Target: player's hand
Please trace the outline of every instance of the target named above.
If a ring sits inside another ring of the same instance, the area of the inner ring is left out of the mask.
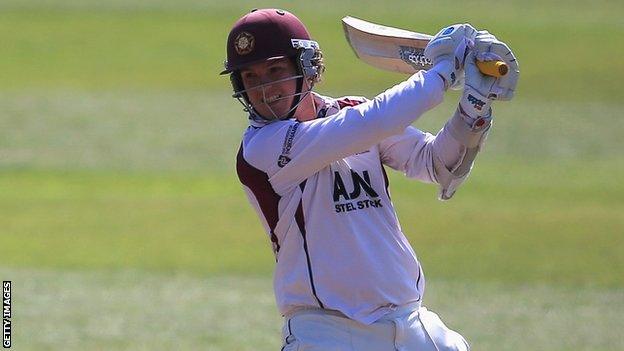
[[[501,60],[505,62],[509,68],[508,73],[498,79],[481,75],[471,59],[470,68],[466,63],[466,80],[468,80],[468,70],[470,70],[470,76],[471,82],[467,84],[480,91],[493,100],[512,100],[518,80],[519,74],[519,67],[516,58],[508,45],[498,40],[495,36],[484,30],[485,31],[479,31],[475,39],[473,51],[476,55],[476,59],[480,61]]]
[[[433,62],[433,69],[445,80],[445,89],[460,89],[463,85],[464,71],[463,73],[464,64],[467,54],[474,44],[477,33],[476,29],[469,24],[456,24],[444,28],[438,32],[425,48],[424,55]]]
[[[465,86],[459,106],[463,117],[469,124],[474,125],[478,120],[491,118],[491,103],[495,100],[509,100],[513,97],[517,83],[519,74],[518,63],[513,53],[505,43],[499,41],[492,35],[486,31],[480,31],[475,40],[475,44],[471,53],[467,56],[465,64]],[[476,60],[482,61],[499,60],[505,61],[509,67],[508,73],[504,76],[499,78],[483,75],[479,70],[476,64]]]

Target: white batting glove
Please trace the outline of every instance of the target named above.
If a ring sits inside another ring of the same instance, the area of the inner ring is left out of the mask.
[[[517,84],[519,76],[519,66],[516,58],[507,44],[498,40],[495,36],[484,30],[479,32],[475,39],[475,44],[473,50],[476,54],[476,59],[481,61],[502,60],[508,65],[509,69],[508,73],[504,76],[497,79],[490,77],[491,86],[489,89],[489,95],[492,100],[512,100]]]
[[[491,103],[495,100],[509,100],[513,97],[519,75],[518,63],[512,52],[506,44],[497,40],[494,36],[486,31],[480,31],[476,38],[473,50],[466,59],[465,66],[465,86],[459,105],[459,110],[465,121],[475,129],[487,125],[491,117]],[[501,60],[506,62],[509,67],[508,73],[504,76],[499,78],[483,75],[476,65],[476,60],[482,61]]]
[[[425,48],[424,55],[433,62],[433,66],[432,70],[437,72],[443,78],[445,85],[445,90],[449,88],[459,90],[463,86],[464,74],[463,70],[465,60],[470,48],[474,45],[474,41],[477,33],[476,29],[469,24],[456,24],[444,28],[438,32]]]

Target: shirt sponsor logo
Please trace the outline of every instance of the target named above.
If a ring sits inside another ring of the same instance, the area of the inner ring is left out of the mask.
[[[288,156],[282,155],[281,154],[278,158],[278,162],[277,163],[280,168],[284,167],[287,163],[291,161],[291,160]]]
[[[343,179],[339,172],[334,172],[334,179],[333,200],[335,203],[335,213],[343,213],[370,208],[379,208],[384,207],[377,191],[372,186],[368,170],[363,171],[361,175],[354,170],[350,170],[350,173],[353,186],[353,190],[348,191],[346,187]],[[364,195],[369,198],[367,199],[359,200],[357,199]]]
[[[289,156],[292,146],[295,135],[299,125],[299,123],[295,123],[288,128],[284,141],[282,148],[281,154],[278,158],[277,165],[281,168],[291,161],[291,159]]]

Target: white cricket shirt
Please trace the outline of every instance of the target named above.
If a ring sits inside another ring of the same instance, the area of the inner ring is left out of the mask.
[[[303,307],[314,307],[336,310],[353,319],[368,325],[390,312],[392,307],[418,301],[423,297],[425,278],[415,253],[402,231],[388,191],[388,180],[383,165],[403,172],[408,176],[426,182],[437,182],[434,158],[438,157],[450,168],[462,158],[466,149],[443,128],[436,136],[409,126],[424,113],[439,104],[443,97],[443,82],[436,72],[419,72],[371,100],[360,98],[323,99],[326,104],[319,109],[319,118],[305,122],[290,120],[261,123],[254,120],[244,134],[237,160],[237,172],[250,202],[258,214],[270,238],[275,256],[274,288],[278,307],[283,315]]]

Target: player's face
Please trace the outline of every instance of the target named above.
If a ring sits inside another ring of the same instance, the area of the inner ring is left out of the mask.
[[[296,90],[296,79],[287,79],[296,76],[296,69],[293,62],[286,58],[258,63],[241,69],[241,76],[243,84],[252,105],[256,111],[262,116],[269,119],[286,116],[290,108],[291,108]]]

